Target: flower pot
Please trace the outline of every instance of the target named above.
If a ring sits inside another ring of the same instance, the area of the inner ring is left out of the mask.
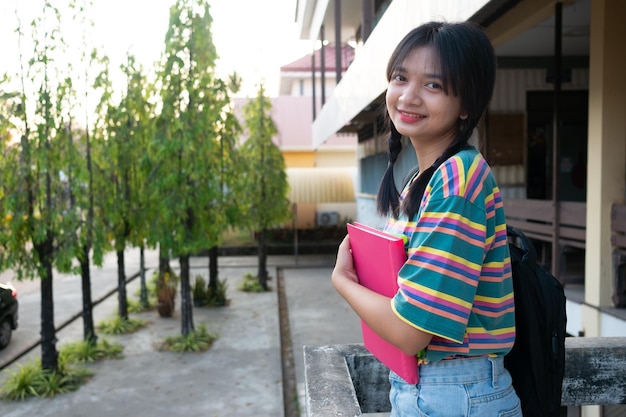
[[[161,317],[172,317],[175,305],[176,288],[166,286],[159,289],[157,293],[157,311]]]
[[[159,314],[160,317],[172,317],[175,305],[175,304],[173,300],[169,301],[159,301],[157,304],[157,310]]]

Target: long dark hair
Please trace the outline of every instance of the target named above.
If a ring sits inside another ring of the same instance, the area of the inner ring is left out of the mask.
[[[436,170],[441,164],[467,145],[473,131],[483,114],[492,96],[495,81],[496,61],[492,44],[479,26],[470,22],[453,23],[429,22],[414,29],[406,35],[393,52],[387,65],[387,78],[389,82],[395,69],[402,64],[409,54],[418,47],[430,46],[438,57],[443,90],[447,94],[453,94],[459,97],[463,111],[467,113],[467,119],[459,119],[456,138],[445,152],[428,168],[420,167],[421,174],[411,185],[407,196],[400,208],[399,195],[394,182],[393,167],[402,149],[401,135],[386,114],[389,121],[390,135],[388,141],[388,166],[380,185],[377,200],[377,208],[380,215],[392,214],[397,218],[401,211],[412,219],[418,212],[425,188]]]

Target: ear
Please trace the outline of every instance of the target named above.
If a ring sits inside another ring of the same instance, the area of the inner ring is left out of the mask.
[[[459,117],[462,120],[467,120],[469,116],[468,113],[461,113]]]

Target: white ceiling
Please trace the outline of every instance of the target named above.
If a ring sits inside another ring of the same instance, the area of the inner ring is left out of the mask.
[[[591,0],[568,0],[563,2],[562,13],[562,56],[589,56],[589,35]],[[512,40],[496,49],[496,55],[503,57],[533,57],[554,56],[554,40],[555,18],[551,17]],[[355,9],[360,11],[362,0],[341,0],[342,41],[346,42],[352,39],[361,23],[360,13],[354,13]],[[309,35],[316,39],[317,35],[309,33],[311,29],[310,24],[315,24],[314,20],[316,1],[298,1],[299,15],[298,19],[303,23],[301,30],[302,39],[306,39]],[[334,23],[335,19],[334,4],[333,0],[325,0],[327,2],[322,20],[316,23],[325,25],[325,38],[334,41]],[[304,10],[305,5],[308,9]]]
[[[577,0],[569,4],[564,4],[562,8],[562,56],[589,56],[589,35],[591,0]],[[554,56],[554,42],[555,18],[551,17],[523,34],[496,49],[496,55],[501,56]]]

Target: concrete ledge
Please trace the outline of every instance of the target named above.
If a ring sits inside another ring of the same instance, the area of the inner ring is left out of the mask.
[[[381,413],[390,411],[388,369],[381,363],[361,344],[346,344],[348,345],[304,346],[304,360],[306,416],[311,417],[344,416],[359,416],[365,413]],[[566,366],[563,384],[562,405],[567,406],[626,404],[626,338],[566,338]]]
[[[314,347],[304,346],[305,395],[306,415],[311,417],[334,416],[357,416],[365,412],[376,412],[385,410],[370,410],[369,397],[377,398],[384,392],[385,384],[381,382],[377,384],[370,385],[367,392],[361,392],[357,394],[356,387],[363,387],[360,383],[354,384],[353,379],[358,382],[361,377],[365,380],[381,381],[388,378],[388,369],[374,357],[360,344],[351,344],[347,345],[335,345]],[[361,364],[357,374],[355,369],[350,369],[350,365],[356,362]],[[387,399],[386,409],[390,410],[390,405]],[[387,379],[387,391],[384,395],[388,395],[389,384]]]
[[[566,339],[566,365],[563,385],[562,404],[574,406],[591,405],[607,405],[626,404],[626,337],[577,337]]]

